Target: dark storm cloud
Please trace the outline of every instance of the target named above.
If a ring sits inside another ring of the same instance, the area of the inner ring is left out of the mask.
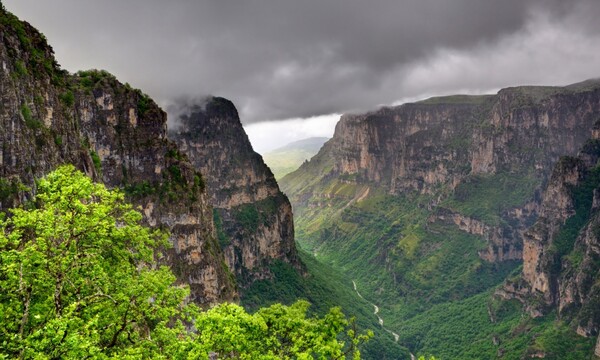
[[[167,104],[178,98],[200,98],[211,93],[234,100],[245,122],[307,116],[367,108],[426,92],[436,93],[436,89],[424,88],[419,84],[436,85],[429,76],[442,76],[441,90],[468,89],[483,90],[503,85],[503,81],[462,81],[439,71],[447,54],[469,59],[470,53],[475,57],[472,64],[482,67],[484,59],[496,50],[496,45],[509,52],[528,36],[535,36],[535,21],[543,24],[542,18],[558,22],[566,29],[576,28],[581,38],[595,38],[599,29],[596,19],[599,13],[598,1],[520,0],[487,1],[475,0],[301,0],[217,0],[195,1],[122,0],[104,1],[68,0],[3,0],[6,7],[44,32],[55,49],[59,60],[68,70],[75,71],[84,68],[104,68]],[[493,74],[504,81],[519,79],[511,66],[505,76]],[[478,68],[473,70],[485,77],[486,72]]]

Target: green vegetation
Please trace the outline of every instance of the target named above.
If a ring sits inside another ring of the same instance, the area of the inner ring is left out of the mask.
[[[37,129],[42,127],[42,123],[38,120],[33,118],[33,116],[30,108],[25,104],[23,104],[21,108],[21,115],[22,115],[25,122],[26,126],[32,129]]]
[[[175,277],[166,266],[157,267],[155,261],[161,256],[157,249],[169,246],[166,234],[141,226],[142,215],[124,201],[124,195],[93,182],[69,165],[60,168],[38,182],[36,198],[31,209],[18,208],[10,210],[10,216],[0,222],[0,315],[0,358],[44,359],[49,358],[71,358],[208,359],[210,353],[222,358],[251,359],[269,359],[360,358],[358,347],[372,335],[359,333],[353,321],[346,319],[338,307],[331,309],[322,317],[308,317],[309,303],[301,301],[288,306],[277,304],[250,314],[235,304],[221,304],[204,313],[192,304],[184,304],[190,289],[175,285]],[[187,330],[193,322],[193,330]]]
[[[247,233],[252,234],[256,232],[261,224],[265,225],[269,225],[277,211],[279,202],[278,197],[268,197],[262,200],[251,203],[246,203],[232,209],[232,214],[236,221],[236,224],[240,225]]]
[[[373,314],[373,307],[357,295],[352,288],[351,281],[343,276],[336,270],[315,260],[312,256],[300,250],[301,261],[306,265],[308,276],[303,276],[295,269],[288,264],[280,261],[271,262],[270,269],[274,277],[274,279],[254,281],[242,294],[242,303],[245,308],[254,311],[261,306],[268,306],[275,303],[293,304],[299,297],[308,301],[314,305],[309,311],[311,315],[321,316],[325,315],[330,307],[341,306],[346,312],[355,316],[357,325],[361,328],[373,329],[374,336],[370,341],[360,347],[362,358],[375,360],[386,359],[410,359],[409,352],[404,348],[396,343],[391,335],[382,330]]]
[[[471,176],[457,186],[452,196],[442,203],[442,206],[453,210],[466,216],[480,220],[489,225],[500,225],[501,221],[501,215],[506,211],[524,204],[533,197],[534,191],[539,181],[533,175],[524,174],[498,173],[491,175],[481,175]]]
[[[223,229],[223,225],[221,217],[217,209],[213,208],[213,219],[217,233],[217,238],[219,242],[219,244],[223,249],[230,244],[231,239],[226,234]]]
[[[150,97],[146,94],[145,94],[140,91],[138,91],[138,97],[139,95],[137,106],[137,110],[139,115],[142,116],[150,109],[151,101]]]
[[[20,180],[13,178],[12,179],[0,178],[0,203],[4,203],[8,200],[16,196],[20,193],[29,190],[26,186],[22,184]]]
[[[55,135],[54,139],[55,145],[60,146],[63,144],[63,140],[62,136],[58,135]]]
[[[93,162],[95,168],[98,173],[101,169],[101,160],[99,156],[94,150],[90,150],[90,155]]]
[[[54,84],[63,84],[66,73],[60,69],[53,56],[52,50],[48,45],[45,36],[34,29],[27,26],[15,16],[3,8],[0,12],[0,25],[2,25],[5,36],[16,36],[21,46],[20,59],[15,59],[15,77],[22,77],[29,74],[35,75],[36,77],[41,75],[50,76]]]
[[[95,88],[102,80],[107,79],[112,81],[116,81],[116,78],[111,74],[105,70],[101,70],[91,69],[92,70],[80,71],[76,74],[79,85],[82,89],[87,90],[91,90]]]
[[[295,170],[305,161],[310,159],[316,154],[327,139],[328,138],[309,138],[292,143],[278,149],[273,150],[263,154],[263,159],[272,171],[276,179],[280,179],[287,174]]]
[[[424,354],[432,353],[441,359],[492,359],[502,354],[501,358],[512,359],[519,359],[537,352],[545,354],[545,359],[587,359],[593,348],[594,341],[577,335],[568,325],[555,318],[552,314],[542,318],[532,319],[522,315],[521,304],[514,300],[509,302],[496,300],[490,301],[492,293],[484,292],[464,300],[437,305],[429,310],[399,324],[399,332],[405,341],[412,348],[419,349],[419,353]]]
[[[589,220],[590,211],[592,207],[593,195],[593,191],[600,186],[600,167],[596,167],[585,177],[584,181],[571,189],[571,195],[573,199],[575,214],[567,219],[560,231],[554,239],[552,245],[551,250],[556,252],[557,257],[559,258],[572,252],[577,237],[582,228],[586,225]],[[558,261],[554,270],[560,271],[560,261]]]
[[[18,77],[23,77],[29,74],[28,73],[27,69],[22,61],[18,60],[15,63],[15,71]]]
[[[62,102],[65,107],[70,108],[74,105],[74,102],[75,100],[73,92],[71,90],[67,90],[67,91],[60,95],[59,96],[60,101]]]
[[[337,179],[311,180],[313,185],[299,184],[294,177],[305,179],[306,175],[299,171],[284,180],[284,188],[312,189],[313,197],[294,209],[297,241],[303,249],[314,256],[313,261],[326,264],[346,279],[355,280],[361,294],[378,306],[387,327],[400,335],[400,343],[419,356],[432,354],[441,359],[490,359],[503,354],[503,358],[516,359],[542,352],[549,359],[583,359],[591,353],[594,341],[577,335],[571,325],[550,315],[537,320],[524,315],[520,303],[494,300],[492,294],[508,276],[517,276],[521,271],[517,262],[489,263],[479,258],[478,252],[487,248],[487,242],[480,237],[463,232],[453,224],[437,219],[428,207],[433,198],[426,195],[411,195],[391,196],[372,184]],[[525,203],[533,196],[537,181],[530,175],[501,173],[491,176],[478,176],[461,185],[439,205],[492,225],[504,226],[503,212]],[[351,288],[347,281],[331,282],[332,286]],[[318,169],[312,162],[302,168],[317,173]],[[594,184],[587,187],[585,198],[590,199],[589,193]]]

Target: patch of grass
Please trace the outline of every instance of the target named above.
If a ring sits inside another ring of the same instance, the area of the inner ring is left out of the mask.
[[[90,150],[90,155],[95,168],[97,172],[100,172],[101,168],[101,160],[99,156],[94,150]]]
[[[31,109],[25,104],[23,104],[21,108],[21,115],[22,115],[25,122],[26,126],[32,129],[37,129],[42,127],[42,123],[38,120],[34,118],[33,117]]]
[[[524,174],[516,174],[500,173],[486,176],[478,175],[470,177],[456,187],[454,194],[449,199],[442,203],[442,206],[449,208],[466,216],[480,220],[491,225],[499,225],[501,220],[501,214],[507,210],[511,209],[524,204],[529,200],[533,198],[534,192],[538,182],[532,175]]]
[[[213,208],[213,219],[217,233],[217,237],[219,244],[223,249],[229,245],[230,245],[231,241],[231,240],[223,230],[223,226],[222,219],[217,209]]]
[[[73,107],[75,99],[74,96],[73,92],[71,90],[67,90],[67,91],[63,93],[60,95],[59,96],[60,101],[62,102],[65,107],[69,108]]]
[[[28,71],[26,67],[22,61],[18,60],[15,63],[15,71],[18,77],[23,77],[28,75]]]

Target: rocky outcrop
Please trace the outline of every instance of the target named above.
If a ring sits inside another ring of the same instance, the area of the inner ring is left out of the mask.
[[[444,206],[444,201],[455,196],[462,183],[464,191],[469,192],[469,182],[473,179],[488,179],[494,176],[506,176],[516,179],[524,179],[533,185],[528,195],[512,208],[498,211],[496,223],[490,223],[465,215],[453,222],[465,231],[480,235],[488,240],[488,249],[479,253],[482,258],[491,261],[501,261],[519,258],[524,245],[519,234],[532,224],[536,217],[541,198],[535,196],[548,179],[556,162],[563,155],[575,155],[592,133],[592,128],[600,113],[600,81],[594,80],[565,87],[517,87],[500,90],[496,95],[482,96],[454,96],[435,98],[416,103],[381,109],[367,114],[342,116],[336,127],[334,136],[310,162],[303,164],[299,170],[285,177],[280,183],[293,202],[297,213],[314,206],[312,200],[330,179],[350,179],[358,183],[372,183],[393,195],[414,194],[430,196],[429,210]]]
[[[415,190],[421,193],[434,193],[440,185],[454,187],[468,175],[532,171],[541,177],[548,176],[554,163],[563,155],[574,155],[591,134],[591,130],[600,110],[600,81],[563,87],[520,87],[503,89],[495,96],[461,96],[430,99],[419,103],[406,104],[393,108],[383,108],[375,112],[359,115],[343,115],[336,127],[333,143],[334,173],[343,174],[356,174],[363,180],[376,182],[387,187],[392,194]]]
[[[563,157],[557,164],[544,194],[540,215],[534,226],[527,231],[524,236],[523,269],[521,278],[507,282],[499,292],[505,298],[516,298],[523,302],[531,315],[538,316],[547,312],[551,309],[556,309],[563,318],[572,319],[577,329],[577,333],[583,336],[598,336],[600,329],[600,252],[600,168],[598,164],[600,157],[600,140],[596,137],[587,142],[577,157]]]
[[[275,259],[290,263],[300,270],[301,266],[295,247],[292,208],[286,196],[280,191],[273,175],[263,161],[261,156],[254,151],[243,129],[235,106],[228,100],[216,97],[207,99],[203,106],[192,106],[175,121],[176,126],[169,132],[169,137],[174,140],[189,158],[196,169],[205,175],[210,200],[216,211],[215,217],[222,230],[220,238],[229,268],[235,272],[242,285],[258,279],[271,277],[269,265]]]
[[[514,239],[519,236],[516,229],[506,226],[505,227],[488,225],[481,221],[443,208],[439,208],[436,214],[429,218],[429,222],[441,221],[447,223],[453,224],[461,230],[473,235],[477,235],[485,239],[489,246],[484,250],[479,251],[479,256],[483,259],[490,262],[495,262],[511,260],[522,260],[523,252],[519,242],[515,242]]]
[[[60,69],[44,37],[27,23],[21,22],[10,13],[0,9],[0,99],[0,201],[3,209],[23,203],[35,192],[35,180],[63,163],[72,163],[96,180],[113,187],[123,188],[131,201],[143,209],[144,221],[150,225],[169,230],[174,247],[165,252],[165,260],[174,271],[180,283],[189,284],[191,288],[191,300],[202,304],[237,298],[235,283],[224,262],[223,254],[217,242],[211,207],[203,186],[202,177],[185,158],[179,156],[175,144],[167,140],[166,115],[153,101],[141,92],[119,82],[110,74],[100,71],[86,71],[73,76]]]

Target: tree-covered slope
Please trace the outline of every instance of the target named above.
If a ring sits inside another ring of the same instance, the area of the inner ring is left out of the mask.
[[[337,126],[335,135],[313,159],[279,182],[292,202],[296,218],[297,240],[302,249],[357,282],[359,291],[381,307],[381,315],[391,329],[400,335],[400,342],[414,353],[431,353],[442,358],[517,358],[543,352],[550,358],[590,358],[594,340],[578,336],[570,323],[557,321],[552,313],[536,321],[524,316],[518,303],[497,303],[491,296],[507,277],[518,275],[523,254],[522,233],[537,220],[544,187],[557,160],[564,154],[575,155],[592,132],[592,127],[600,115],[600,86],[596,80],[567,87],[523,87],[504,89],[495,96],[434,98],[423,102],[385,109],[362,115],[344,115]]]

